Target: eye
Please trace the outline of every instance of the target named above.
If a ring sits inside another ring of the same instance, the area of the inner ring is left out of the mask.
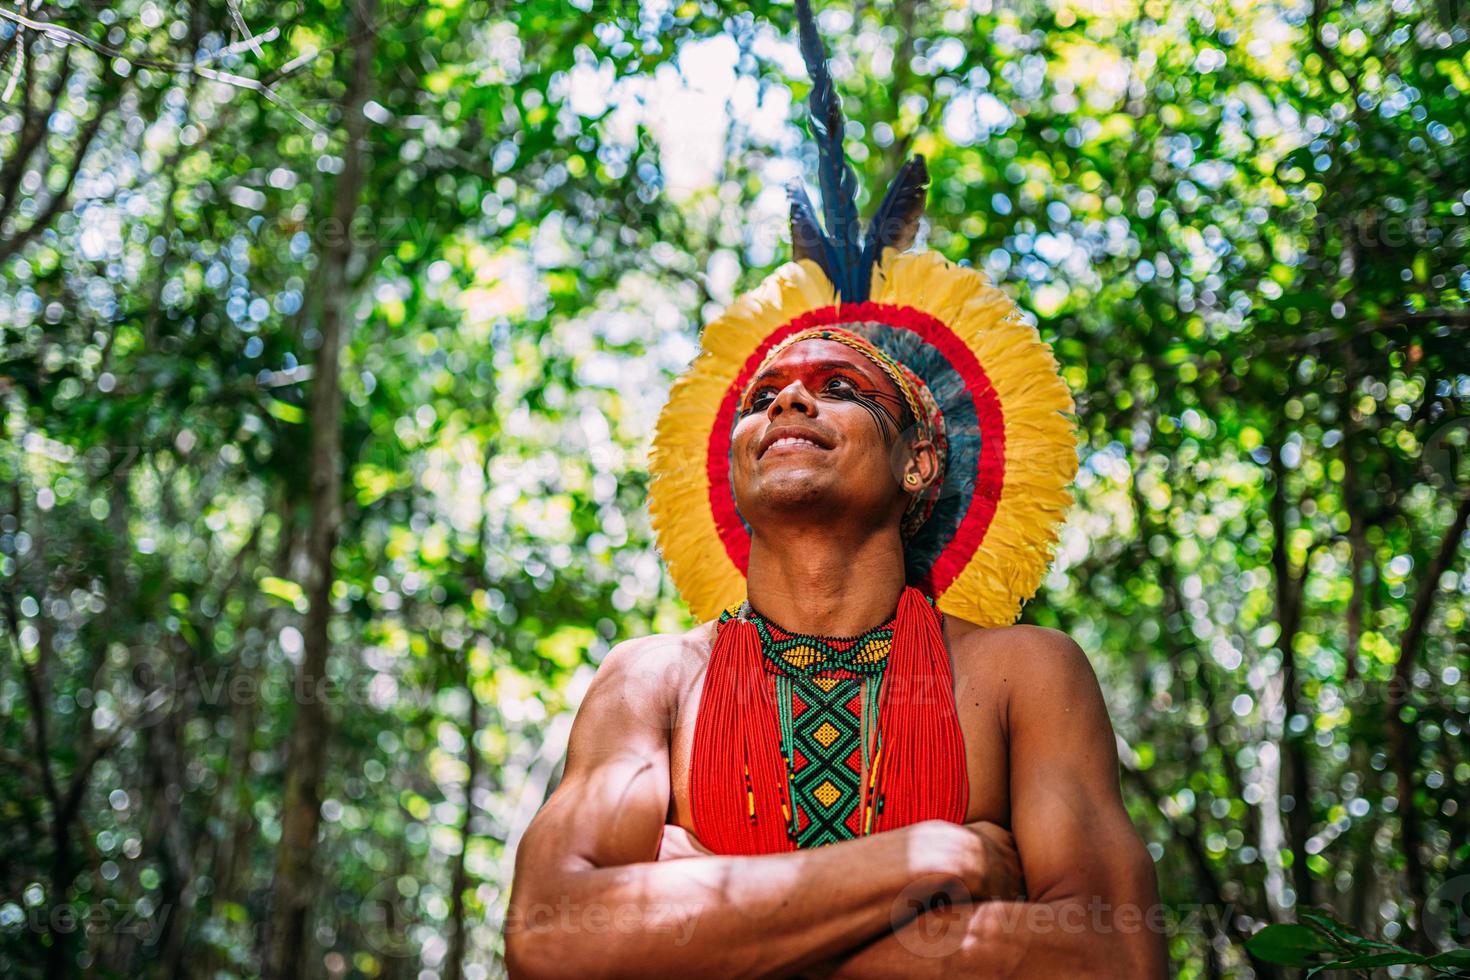
[[[860,390],[855,381],[844,376],[834,374],[822,387],[822,393],[847,398],[855,396]],[[767,386],[753,393],[743,411],[742,416],[764,410],[775,396],[776,392],[774,388]]]
[[[774,397],[774,393],[770,388],[765,388],[758,391],[752,395],[748,403],[744,414],[748,415],[761,410],[768,404],[770,399]]]

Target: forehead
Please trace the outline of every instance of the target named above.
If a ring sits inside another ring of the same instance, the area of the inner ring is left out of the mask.
[[[867,356],[840,342],[823,338],[811,338],[791,344],[764,366],[754,379],[758,381],[772,377],[816,370],[848,369],[870,381],[891,388],[892,382]]]

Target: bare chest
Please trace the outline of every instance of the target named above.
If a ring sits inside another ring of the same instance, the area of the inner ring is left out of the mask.
[[[987,671],[982,664],[955,668],[955,695],[965,747],[969,789],[968,821],[986,820],[1010,827],[1009,756],[1004,720],[1006,680]],[[688,791],[694,736],[704,675],[703,668],[683,681],[677,700],[678,709],[670,743],[670,807],[666,821],[694,831]]]

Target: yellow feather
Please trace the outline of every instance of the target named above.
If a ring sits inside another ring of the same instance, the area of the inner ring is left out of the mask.
[[[966,567],[937,599],[942,611],[989,627],[1015,622],[1023,603],[1034,595],[1047,568],[1063,522],[1073,500],[1068,488],[1077,470],[1075,426],[1067,416],[1075,410],[1071,395],[1059,375],[1055,358],[1034,327],[1026,323],[1011,300],[978,271],[956,266],[935,253],[901,254],[889,252],[874,275],[873,301],[914,307],[945,323],[975,354],[995,390],[1003,412],[1006,444],[1003,491],[987,534]]]
[[[808,260],[784,264],[754,289],[739,297],[701,332],[701,351],[688,371],[674,383],[669,400],[659,418],[649,456],[650,475],[649,511],[658,546],[675,584],[696,618],[707,621],[745,596],[744,576],[727,555],[709,505],[710,487],[706,469],[709,436],[721,404],[745,364],[768,335],[800,314],[835,303],[835,290],[815,262]]]

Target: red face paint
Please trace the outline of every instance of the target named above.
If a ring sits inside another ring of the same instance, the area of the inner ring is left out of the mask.
[[[896,428],[898,424],[897,412],[902,410],[903,400],[886,377],[865,358],[838,345],[828,345],[837,351],[815,348],[808,342],[800,342],[783,352],[753,380],[741,404],[740,416],[766,410],[778,394],[796,380],[814,396],[849,400],[878,399],[883,403],[884,412]]]

